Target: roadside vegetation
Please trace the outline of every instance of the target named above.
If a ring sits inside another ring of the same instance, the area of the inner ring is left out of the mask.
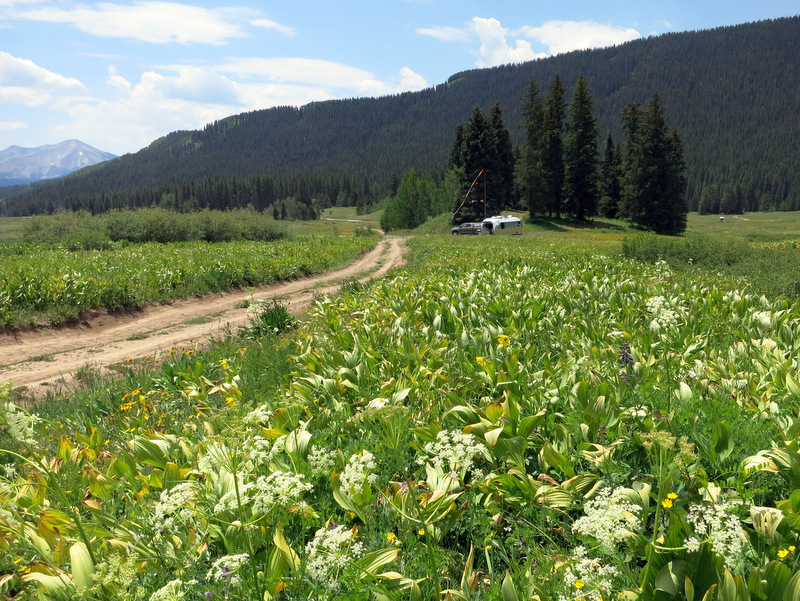
[[[318,299],[303,322],[295,323],[279,305],[265,305],[251,326],[201,352],[177,348],[162,368],[101,380],[88,371],[80,389],[20,407],[10,387],[4,388],[0,431],[0,589],[7,598],[90,599],[234,599],[463,600],[700,599],[781,601],[800,598],[800,465],[798,455],[800,308],[796,300],[762,294],[712,268],[674,268],[662,257],[643,264],[620,254],[621,239],[630,234],[608,225],[591,231],[552,223],[527,236],[458,238],[434,235],[414,237],[407,268],[368,283],[347,285],[337,297]]]
[[[80,251],[70,250],[59,244],[12,243],[1,245],[2,277],[0,284],[0,328],[10,328],[39,323],[55,324],[77,317],[84,311],[101,308],[112,310],[141,308],[147,304],[215,292],[223,292],[238,287],[267,285],[344,265],[374,246],[374,236],[326,236],[322,237],[296,237],[267,242],[241,240],[226,242],[116,243],[103,250]]]

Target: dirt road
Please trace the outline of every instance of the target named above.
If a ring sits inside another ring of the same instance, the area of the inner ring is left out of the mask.
[[[28,394],[36,396],[47,390],[65,389],[74,384],[76,374],[88,367],[105,373],[114,366],[144,359],[158,364],[172,349],[200,348],[212,338],[220,338],[249,322],[250,316],[242,304],[249,299],[268,300],[275,299],[296,315],[309,305],[315,295],[335,293],[341,283],[383,275],[392,268],[401,265],[406,247],[402,238],[384,238],[376,247],[345,268],[268,287],[239,290],[224,294],[176,301],[172,304],[148,307],[144,310],[121,315],[95,312],[77,325],[36,331],[25,331],[0,335],[0,383],[11,380],[15,390],[23,386]]]

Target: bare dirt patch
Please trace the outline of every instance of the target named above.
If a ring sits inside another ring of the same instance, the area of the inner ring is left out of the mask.
[[[404,262],[405,240],[401,238],[384,238],[376,247],[345,268],[268,287],[241,289],[227,293],[177,301],[169,305],[152,306],[140,311],[123,314],[93,313],[74,325],[37,331],[22,331],[0,335],[0,382],[11,381],[15,389],[23,387],[34,397],[46,391],[68,388],[75,383],[76,374],[88,369],[107,374],[113,366],[133,362],[158,364],[174,349],[199,349],[215,338],[223,338],[249,322],[250,314],[245,306],[249,300],[277,300],[294,315],[300,314],[312,301],[315,296],[335,293],[342,283],[355,280],[361,281],[382,275]]]

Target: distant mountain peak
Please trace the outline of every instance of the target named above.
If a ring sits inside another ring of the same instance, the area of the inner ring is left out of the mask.
[[[37,181],[58,178],[78,170],[116,157],[116,155],[99,150],[76,139],[72,139],[53,144],[48,144],[33,148],[27,148],[14,145],[0,151],[0,186],[18,184],[25,184]]]

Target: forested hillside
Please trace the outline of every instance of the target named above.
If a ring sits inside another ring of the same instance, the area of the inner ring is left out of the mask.
[[[389,97],[321,102],[299,108],[283,107],[241,114],[208,125],[204,130],[174,132],[138,152],[48,183],[35,185],[7,199],[0,209],[9,215],[31,214],[66,207],[100,211],[123,206],[196,206],[216,208],[252,205],[262,210],[292,197],[301,209],[315,199],[318,204],[373,202],[395,186],[405,170],[412,168],[441,175],[445,172],[456,129],[478,106],[487,113],[497,102],[516,146],[523,141],[521,102],[531,79],[543,90],[558,73],[569,91],[582,73],[591,88],[600,136],[621,138],[621,110],[632,101],[645,101],[657,91],[670,121],[680,132],[686,149],[689,210],[800,210],[800,142],[797,137],[800,102],[796,74],[800,72],[800,16],[702,31],[668,34],[598,50],[580,51],[517,65],[461,72],[434,88]]]

